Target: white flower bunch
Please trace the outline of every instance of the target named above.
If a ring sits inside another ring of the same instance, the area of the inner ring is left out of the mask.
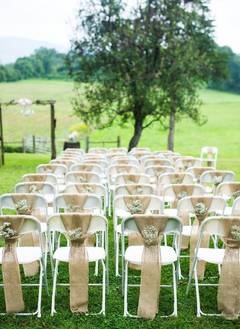
[[[231,236],[234,240],[239,241],[240,241],[240,225],[234,225],[231,227],[230,234]]]
[[[213,181],[215,186],[218,186],[222,181],[223,177],[221,176],[214,176],[214,177]]]
[[[207,209],[207,208],[204,203],[200,202],[196,204],[194,208],[195,215],[198,216],[202,216],[206,215],[208,210]]]
[[[235,199],[239,197],[240,197],[240,190],[237,191],[236,191],[232,194],[232,198]]]
[[[66,208],[67,212],[82,212],[83,210],[80,206],[76,205],[70,205],[72,204],[68,205],[67,210]]]
[[[0,237],[6,240],[7,239],[12,239],[17,237],[18,235],[16,231],[12,229],[12,227],[11,223],[7,222],[4,222],[2,226],[0,226]]]
[[[133,203],[130,203],[127,205],[129,210],[131,213],[132,214],[139,214],[143,213],[143,210],[141,202],[139,199],[136,199],[131,202]]]
[[[31,215],[32,211],[32,210],[28,205],[27,200],[24,199],[19,201],[15,204],[15,208],[18,214],[25,215]]]
[[[85,188],[86,191],[90,193],[94,192],[94,188],[92,186],[86,185]]]
[[[72,241],[75,241],[80,240],[84,238],[84,235],[81,228],[79,228],[81,227],[77,228],[68,232],[69,239]]]
[[[159,235],[158,231],[156,227],[152,225],[147,225],[142,231],[142,236],[146,245],[148,246],[155,245],[158,243],[158,235]]]
[[[78,175],[78,178],[79,182],[83,183],[87,182],[87,179],[84,177],[80,175],[79,177]]]
[[[33,184],[29,186],[29,193],[35,193],[37,190],[37,186],[34,184]]]
[[[178,193],[177,196],[177,197],[179,200],[183,198],[188,196],[188,193],[186,191],[182,191]]]

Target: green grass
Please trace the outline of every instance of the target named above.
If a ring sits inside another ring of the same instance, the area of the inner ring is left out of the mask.
[[[238,328],[240,325],[239,321],[227,321],[221,318],[210,318],[204,317],[197,319],[195,315],[196,304],[193,289],[187,298],[185,294],[186,288],[186,281],[180,281],[178,289],[178,298],[179,314],[177,318],[162,319],[158,317],[153,321],[131,319],[123,317],[123,300],[121,296],[121,280],[114,276],[113,244],[112,235],[112,220],[109,218],[110,232],[110,292],[107,298],[107,317],[80,316],[72,315],[69,310],[68,303],[68,294],[66,290],[60,290],[57,299],[57,307],[58,313],[54,318],[50,318],[50,299],[44,292],[42,318],[39,320],[35,318],[22,318],[10,316],[0,318],[0,328],[8,329],[17,328],[78,328],[144,328],[185,329]],[[218,147],[220,152],[219,161],[219,168],[235,170],[240,180],[240,160],[239,156],[240,148],[240,97],[236,95],[211,91],[207,90],[200,93],[203,101],[201,112],[209,117],[206,125],[199,127],[188,119],[184,119],[177,125],[176,138],[176,150],[185,154],[198,155],[202,145],[214,145]],[[63,139],[70,125],[80,120],[71,116],[72,83],[59,81],[23,81],[18,83],[0,84],[1,101],[6,101],[13,98],[28,97],[32,99],[41,98],[53,98],[57,100],[57,137]],[[4,131],[6,139],[21,139],[24,134],[48,135],[49,131],[48,122],[48,111],[38,106],[39,110],[33,118],[24,120],[17,109],[10,108],[4,111]],[[35,171],[36,164],[49,161],[49,155],[7,154],[6,159],[6,166],[0,168],[0,194],[12,191],[14,186],[23,174]],[[156,125],[144,132],[140,145],[150,146],[154,150],[166,148],[166,133]],[[131,134],[131,129],[116,126],[106,130],[92,132],[91,138],[98,140],[110,140],[115,139],[117,135],[121,136],[122,144],[126,146]],[[216,293],[211,289],[205,289],[203,300],[206,306],[211,309],[215,309]],[[171,301],[169,292],[162,288],[161,295],[161,310],[165,312]],[[99,294],[90,290],[90,306],[96,309],[99,302]],[[137,290],[130,293],[130,300],[133,306],[137,306],[138,292]],[[61,279],[68,279],[68,272],[66,266],[61,270]],[[169,269],[163,269],[163,280],[166,281],[170,275]],[[35,293],[28,293],[25,300],[31,304]],[[183,265],[183,269],[187,274],[187,264],[186,261]],[[214,273],[215,269],[211,267],[207,270]],[[0,302],[4,295],[0,294]]]

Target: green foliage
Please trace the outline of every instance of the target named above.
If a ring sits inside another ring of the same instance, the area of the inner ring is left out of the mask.
[[[67,60],[71,74],[76,82],[85,82],[84,94],[78,91],[78,87],[76,83],[76,96],[73,102],[75,112],[86,122],[93,123],[99,128],[111,126],[113,122],[117,121],[123,124],[130,121],[134,123],[134,132],[129,144],[129,149],[138,144],[142,131],[156,121],[161,123],[174,110],[179,116],[185,114],[197,121],[201,121],[198,110],[199,104],[197,93],[200,84],[207,80],[214,70],[215,58],[215,46],[212,36],[212,23],[208,16],[209,12],[206,0],[197,0],[187,4],[180,0],[160,0],[139,1],[132,13],[127,13],[122,1],[118,0],[103,1],[97,5],[94,1],[87,1],[79,13],[79,25],[80,37],[74,41]]]
[[[65,54],[59,53],[54,49],[40,48],[35,51],[33,55],[26,57],[18,58],[14,64],[0,65],[0,82],[4,82],[16,81],[24,79],[39,78],[47,78],[51,79],[55,78],[67,78],[67,73],[65,61]]]

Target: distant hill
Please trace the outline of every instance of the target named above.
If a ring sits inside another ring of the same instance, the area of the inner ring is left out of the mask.
[[[55,48],[58,52],[62,52],[66,53],[68,50],[67,48],[61,45],[54,44],[44,41],[40,41],[23,38],[7,37],[0,37],[0,64],[4,64],[11,63],[15,62],[17,58],[31,55],[34,51],[36,49],[41,48],[39,47],[51,48]]]

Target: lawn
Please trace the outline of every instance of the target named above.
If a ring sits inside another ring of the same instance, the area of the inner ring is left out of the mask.
[[[107,300],[107,317],[81,316],[71,315],[68,306],[68,294],[66,290],[59,290],[57,298],[57,314],[54,318],[50,318],[50,299],[44,292],[42,318],[39,320],[35,318],[22,318],[9,316],[0,318],[0,328],[8,329],[17,328],[78,328],[140,328],[189,329],[236,328],[240,327],[240,321],[227,321],[221,318],[210,318],[204,317],[197,319],[195,315],[195,295],[193,289],[187,298],[186,293],[186,280],[180,281],[178,289],[178,302],[179,314],[177,318],[162,319],[158,317],[153,321],[149,321],[123,318],[123,300],[121,296],[121,279],[115,278],[114,273],[113,242],[112,235],[112,221],[109,217],[110,232],[109,236],[110,264],[110,290]],[[200,92],[203,103],[201,110],[203,114],[207,115],[208,121],[204,126],[199,127],[187,118],[178,124],[176,134],[176,150],[185,154],[198,156],[202,145],[216,145],[219,149],[219,168],[235,170],[240,180],[240,96],[231,94],[205,90]],[[64,139],[70,125],[78,121],[76,117],[71,116],[72,83],[59,81],[23,81],[18,83],[0,84],[0,101],[6,101],[13,98],[23,97],[49,99],[53,98],[57,100],[57,118],[58,122],[57,133],[58,139]],[[49,131],[47,118],[48,112],[42,108],[32,118],[23,120],[18,109],[9,109],[4,111],[4,128],[5,138],[9,140],[21,139],[24,134],[29,134],[47,135]],[[37,164],[49,161],[49,155],[11,154],[6,154],[6,166],[0,168],[0,193],[11,192],[16,183],[24,173],[34,172]],[[150,146],[154,150],[166,148],[166,133],[156,125],[144,132],[140,145]],[[92,132],[91,138],[95,140],[111,140],[120,134],[123,145],[127,145],[132,130],[127,127],[123,129],[116,126],[106,130]],[[203,297],[203,301],[209,310],[216,309],[216,294],[214,289],[205,289]],[[162,289],[161,294],[161,313],[166,311],[171,301],[170,291]],[[90,304],[95,311],[99,302],[99,294],[90,290]],[[138,290],[131,292],[130,302],[133,307],[137,305]],[[163,269],[163,282],[169,278],[170,274],[169,269]],[[63,267],[60,275],[61,279],[67,279],[67,268]],[[35,296],[31,291],[26,297],[27,302],[31,302]],[[216,274],[215,268],[209,267],[207,273]],[[186,260],[183,264],[183,270],[187,275],[187,265]],[[0,292],[0,301],[4,297]],[[51,278],[49,282],[51,287]]]

